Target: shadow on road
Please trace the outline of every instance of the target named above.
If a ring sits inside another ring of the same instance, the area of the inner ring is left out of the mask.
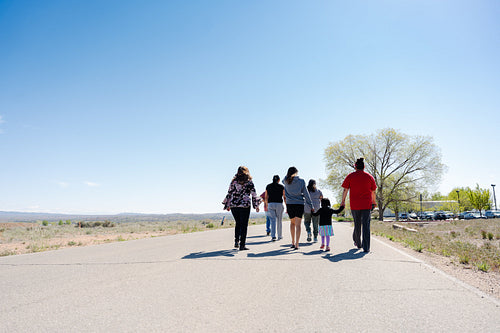
[[[247,240],[246,245],[257,245],[268,244],[272,242],[273,241],[267,240],[265,241],[260,241],[256,242],[258,241],[253,242],[252,240],[252,242],[248,242]]]
[[[324,258],[331,261],[332,262],[338,262],[346,260],[354,260],[359,259],[364,257],[367,253],[360,251],[359,253],[357,249],[352,249],[347,252],[336,254],[332,256],[329,252],[322,258]]]
[[[184,259],[201,259],[205,258],[224,257],[234,257],[237,252],[239,251],[235,250],[219,250],[221,251],[205,252],[195,252],[185,256],[181,258]]]
[[[285,255],[293,253],[293,250],[291,249],[277,249],[279,250],[267,251],[269,252],[255,253],[248,253],[247,257],[252,258],[273,257],[278,256]]]

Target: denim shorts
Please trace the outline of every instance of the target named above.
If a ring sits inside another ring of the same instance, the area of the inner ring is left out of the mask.
[[[304,213],[304,205],[302,204],[287,204],[287,212],[289,216],[290,219],[295,218],[302,218]]]

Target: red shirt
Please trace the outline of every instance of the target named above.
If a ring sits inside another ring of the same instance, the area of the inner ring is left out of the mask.
[[[358,210],[371,209],[372,203],[372,192],[376,190],[376,186],[374,178],[368,173],[362,170],[357,170],[347,176],[342,185],[342,187],[350,190],[350,202],[351,210]]]

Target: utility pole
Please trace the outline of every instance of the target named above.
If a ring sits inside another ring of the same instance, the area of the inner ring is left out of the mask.
[[[420,194],[420,218],[422,221],[422,194]]]
[[[460,213],[460,205],[459,194],[459,190],[456,190],[457,196],[458,210],[458,216]]]
[[[495,184],[491,184],[491,185],[493,189],[493,193],[495,208],[496,211],[497,209],[496,199],[495,192],[495,186],[496,186]]]

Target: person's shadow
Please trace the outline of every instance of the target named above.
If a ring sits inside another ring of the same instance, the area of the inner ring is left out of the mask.
[[[234,250],[222,250],[210,252],[195,252],[185,256],[181,258],[183,259],[201,259],[206,258],[227,257],[234,257],[238,252],[236,249]]]
[[[250,239],[259,239],[266,238],[270,237],[265,235],[262,235],[258,236],[248,236],[247,239],[246,245],[260,245],[269,243],[271,242],[270,238],[269,240],[255,241],[247,241]]]
[[[248,256],[250,258],[254,258],[273,257],[280,256],[290,254],[294,252],[292,251],[294,250],[286,248],[288,249],[279,249],[271,251],[259,253],[248,253],[247,257]]]
[[[324,258],[331,261],[332,262],[338,262],[346,260],[354,260],[363,258],[367,253],[363,252],[364,251],[359,251],[359,253],[357,249],[352,249],[347,252],[332,255],[329,253],[322,257]]]

